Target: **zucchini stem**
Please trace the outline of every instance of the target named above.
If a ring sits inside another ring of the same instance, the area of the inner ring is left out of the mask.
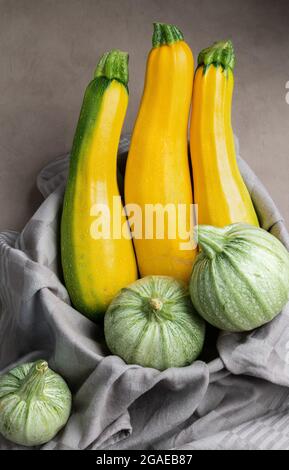
[[[210,65],[214,65],[215,67],[220,66],[225,70],[231,69],[233,71],[235,64],[235,55],[232,40],[222,41],[216,42],[211,46],[202,50],[198,57],[198,66],[204,66],[204,73]]]
[[[123,84],[127,87],[128,81],[129,80],[128,65],[129,56],[127,52],[122,51],[114,49],[110,51],[103,54],[99,61],[94,74],[94,78],[104,77],[110,80],[117,80]]]
[[[153,49],[154,48],[164,45],[170,45],[176,42],[184,40],[183,39],[183,35],[182,33],[176,26],[168,24],[160,23],[154,23],[153,26],[154,26],[154,30],[152,40]]]

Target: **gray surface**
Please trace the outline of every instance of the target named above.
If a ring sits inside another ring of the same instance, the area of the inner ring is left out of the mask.
[[[289,221],[288,183],[289,151],[289,106],[285,100],[285,85],[289,78],[289,0],[88,0],[0,0],[0,57],[1,63],[0,86],[0,229],[20,229],[32,214],[41,200],[34,183],[37,173],[45,163],[70,149],[84,90],[91,77],[100,54],[114,46],[130,51],[130,101],[125,129],[131,131],[142,89],[146,57],[150,47],[153,21],[171,22],[179,25],[192,48],[196,59],[198,51],[216,40],[231,36],[235,46],[237,55],[236,80],[233,114],[234,130],[239,136],[243,152],[252,168],[269,189],[285,218]]]
[[[289,449],[289,303],[280,315],[268,324],[250,333],[238,334],[223,333],[218,338],[216,358],[207,363],[200,359],[188,367],[160,371],[126,364],[118,357],[107,355],[101,329],[70,306],[67,293],[59,278],[58,240],[59,220],[63,189],[68,167],[68,157],[64,156],[41,171],[37,185],[46,199],[19,237],[15,232],[0,233],[0,296],[2,304],[0,323],[0,371],[12,367],[11,361],[27,362],[41,357],[48,359],[50,366],[65,378],[73,392],[73,413],[64,430],[43,449],[52,449],[197,449]],[[279,238],[289,249],[289,235],[272,200],[245,162],[239,158],[239,165],[257,210],[262,226]],[[0,449],[19,448],[0,437]],[[207,333],[205,350],[211,350],[214,339]],[[126,150],[129,142],[123,139],[121,149]]]

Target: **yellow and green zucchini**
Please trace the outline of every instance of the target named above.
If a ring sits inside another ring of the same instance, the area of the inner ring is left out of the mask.
[[[72,148],[69,175],[64,200],[61,228],[61,255],[65,283],[74,307],[89,318],[96,321],[102,318],[109,304],[118,291],[137,279],[137,267],[128,225],[124,214],[117,184],[117,153],[120,135],[128,103],[128,54],[114,50],[103,55],[96,69],[95,75],[86,90]],[[99,207],[107,208],[105,224],[110,223],[109,237],[99,236],[98,229]],[[123,229],[118,239],[113,235],[111,225],[114,211],[120,212]]]

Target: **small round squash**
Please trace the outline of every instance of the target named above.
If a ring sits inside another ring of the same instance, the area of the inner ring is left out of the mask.
[[[181,367],[189,364],[197,358],[203,347],[205,332],[205,323],[194,310],[186,287],[180,282],[170,277],[164,276],[148,276],[135,282],[128,287],[121,290],[111,303],[105,315],[104,327],[106,342],[111,352],[119,356],[129,364],[136,364],[161,370],[171,367]]]
[[[250,331],[270,321],[279,313],[289,299],[289,253],[276,237],[262,229],[246,224],[238,223],[219,228],[199,224],[197,232],[199,245],[202,251],[198,255],[194,264],[190,285],[190,293],[193,304],[198,312],[207,322],[220,329],[232,332]]]
[[[69,388],[63,378],[48,367],[48,363],[42,359],[35,362],[19,365],[0,377],[0,433],[7,439],[17,444],[25,446],[34,446],[41,445],[53,439],[60,429],[64,427],[70,415],[72,398]]]

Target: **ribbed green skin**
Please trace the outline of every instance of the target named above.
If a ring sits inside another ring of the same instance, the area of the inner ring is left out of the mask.
[[[226,72],[229,68],[233,71],[235,64],[235,55],[233,45],[231,40],[216,42],[211,46],[202,50],[199,54],[198,59],[198,67],[203,66],[204,74],[209,66],[213,65],[216,67],[221,66]]]
[[[26,446],[34,446],[43,444],[51,440],[66,423],[69,417],[71,409],[71,394],[65,381],[57,374],[49,369],[46,361],[38,361],[35,363],[30,363],[22,365],[13,369],[7,374],[0,378],[0,433],[7,439],[15,443]]]
[[[182,33],[176,26],[168,24],[158,23],[154,23],[154,30],[152,38],[152,44],[154,48],[159,47],[163,45],[169,45],[182,40],[184,39]]]
[[[217,228],[210,226],[198,226],[198,242],[202,251],[197,257],[194,265],[190,285],[190,292],[193,305],[201,316],[211,324],[219,329],[234,332],[249,331],[270,321],[279,313],[289,299],[289,254],[285,248],[278,239],[264,230],[250,225],[240,224],[234,224],[223,228]]]
[[[106,342],[111,352],[119,356],[128,363],[164,370],[170,367],[181,367],[189,364],[196,359],[202,350],[205,333],[205,325],[203,321],[194,311],[188,291],[180,282],[165,276],[149,276],[135,282],[127,288],[123,289],[112,302],[107,311],[105,317],[104,327]]]

